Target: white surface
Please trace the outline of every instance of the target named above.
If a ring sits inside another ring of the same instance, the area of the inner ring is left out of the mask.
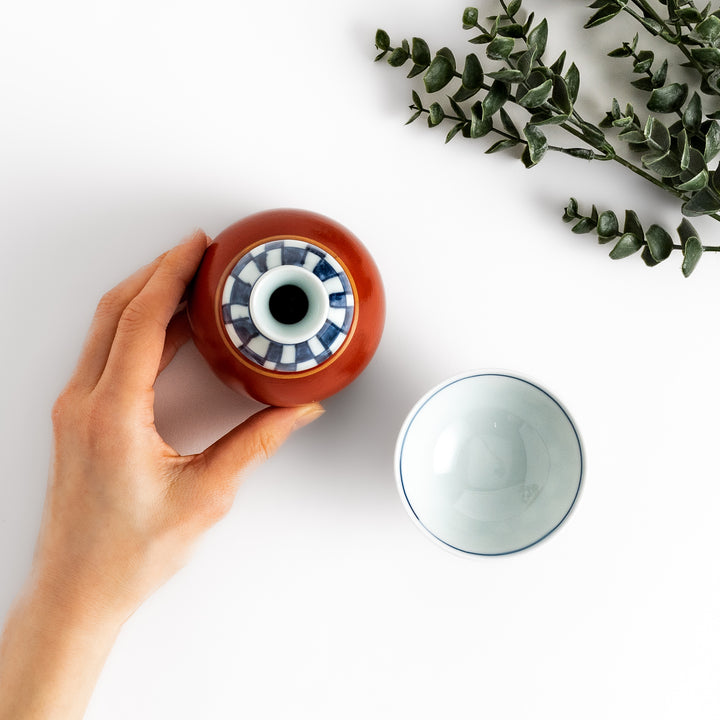
[[[488,556],[507,554],[524,550],[548,537],[566,519],[578,496],[582,475],[582,450],[579,436],[567,412],[547,390],[527,379],[501,373],[473,371],[447,380],[421,398],[405,420],[397,441],[394,464],[399,493],[413,521],[432,538],[451,551]]]
[[[469,51],[460,22],[464,3],[423,0],[312,0],[94,3],[72,0],[8,5],[0,25],[0,199],[3,224],[0,282],[2,325],[0,531],[0,612],[5,613],[29,566],[43,499],[50,439],[49,409],[72,367],[100,294],[199,225],[213,235],[249,212],[279,206],[302,207],[328,214],[356,232],[374,255],[386,283],[389,311],[384,339],[371,366],[355,384],[326,403],[327,415],[295,437],[242,487],[232,513],[201,543],[191,564],[151,599],[125,627],[93,697],[88,720],[231,718],[429,718],[560,719],[717,717],[719,698],[718,455],[717,293],[720,257],[706,256],[690,281],[682,279],[677,258],[650,270],[636,257],[613,263],[590,236],[574,237],[559,219],[568,196],[620,211],[635,206],[644,222],[678,223],[676,205],[616,167],[552,156],[530,172],[509,155],[484,156],[486,141],[443,143],[444,131],[404,125],[411,91],[402,71],[372,63],[375,28]],[[428,542],[407,518],[393,484],[392,447],[405,414],[425,391],[447,376],[486,366],[528,374],[558,393],[579,425],[588,461],[584,492],[569,521],[551,539],[526,553],[483,561],[459,559]],[[158,383],[158,425],[169,441],[185,452],[204,446],[255,408],[216,382],[193,348],[187,347]],[[568,48],[582,71],[583,113],[599,120],[614,90],[627,100],[626,63],[602,58],[621,39],[610,25],[592,34],[579,30],[589,11],[579,1],[534,0],[534,9],[551,20],[550,53]],[[696,222],[702,233],[719,237],[712,222]]]

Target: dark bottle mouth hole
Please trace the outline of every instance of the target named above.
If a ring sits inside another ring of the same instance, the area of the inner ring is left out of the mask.
[[[290,284],[279,286],[271,295],[269,301],[269,309],[272,316],[277,322],[287,325],[292,325],[298,323],[306,317],[309,307],[309,301],[307,295],[301,288],[296,285]]]

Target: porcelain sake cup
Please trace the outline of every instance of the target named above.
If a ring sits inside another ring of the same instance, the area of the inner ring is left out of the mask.
[[[327,217],[304,210],[278,209],[253,214],[222,231],[209,246],[193,282],[188,301],[188,312],[194,342],[217,376],[230,387],[262,403],[279,406],[292,406],[324,399],[348,385],[364,370],[379,344],[384,324],[385,302],[381,278],[371,255],[350,231]]]

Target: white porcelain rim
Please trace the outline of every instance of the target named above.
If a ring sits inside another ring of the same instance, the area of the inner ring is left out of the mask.
[[[318,333],[327,319],[330,306],[327,292],[321,280],[313,273],[302,267],[290,265],[281,265],[269,270],[262,275],[253,286],[249,301],[249,310],[252,321],[260,333],[274,342],[291,345],[306,341]],[[305,293],[308,299],[308,312],[300,322],[288,325],[281,323],[272,316],[269,309],[269,300],[273,292],[284,285],[295,285]]]

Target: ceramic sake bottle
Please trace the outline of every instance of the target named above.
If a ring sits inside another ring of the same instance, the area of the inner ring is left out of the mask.
[[[360,241],[347,229],[327,217],[303,210],[279,209],[257,213],[235,223],[220,233],[209,247],[191,287],[188,303],[188,313],[195,343],[217,376],[232,388],[268,405],[289,406],[321,400],[339,391],[355,379],[367,365],[379,344],[384,324],[385,302],[381,279],[375,263]]]

